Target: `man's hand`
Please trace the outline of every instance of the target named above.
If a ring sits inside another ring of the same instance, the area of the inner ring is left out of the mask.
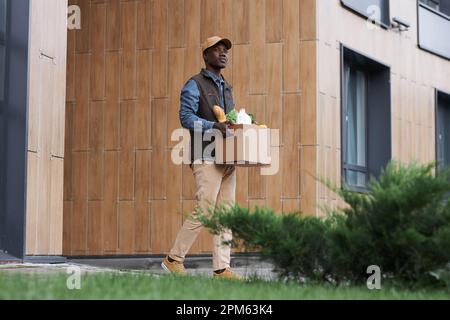
[[[227,127],[226,123],[220,123],[216,122],[213,127],[213,128],[218,130],[221,131],[223,137],[226,137],[227,133]]]

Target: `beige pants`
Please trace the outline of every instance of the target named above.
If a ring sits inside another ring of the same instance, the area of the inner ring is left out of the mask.
[[[209,161],[206,161],[201,164],[194,164],[192,169],[196,185],[196,191],[197,207],[204,213],[208,213],[207,209],[220,204],[228,205],[235,202],[236,184],[236,171],[234,166],[226,165],[219,165]],[[195,220],[195,210],[191,216],[186,220],[178,234],[174,245],[168,256],[179,262],[183,262],[187,253],[203,228],[202,224]],[[230,261],[231,247],[222,243],[232,239],[232,234],[229,229],[221,234],[214,236],[213,261],[213,270],[225,269],[230,267]]]

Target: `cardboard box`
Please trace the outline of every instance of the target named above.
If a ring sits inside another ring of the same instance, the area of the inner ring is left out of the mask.
[[[216,139],[216,149],[215,153],[216,157],[216,163],[221,164],[232,164],[237,166],[250,167],[271,166],[271,160],[270,153],[271,149],[270,134],[270,129],[261,127],[254,125],[233,125],[229,127],[230,135],[228,138]]]

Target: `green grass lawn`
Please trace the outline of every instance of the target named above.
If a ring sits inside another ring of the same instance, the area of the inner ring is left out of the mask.
[[[211,279],[206,277],[192,277],[158,276],[149,274],[117,273],[108,273],[81,275],[81,290],[68,290],[66,284],[67,274],[23,274],[0,271],[0,299],[14,300],[19,299],[56,299],[60,300],[71,299],[82,299],[86,300],[95,299],[124,299],[193,300],[228,300],[255,299],[259,300],[348,299],[450,299],[449,291],[442,290],[417,290],[413,291],[386,286],[379,290],[368,290],[365,286],[357,287],[337,287],[330,285],[300,285],[295,283],[269,282],[254,280],[244,283]]]

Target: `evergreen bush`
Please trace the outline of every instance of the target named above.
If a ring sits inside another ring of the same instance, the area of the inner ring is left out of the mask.
[[[367,279],[367,266],[378,265],[384,275],[413,285],[424,284],[448,283],[448,265],[450,261],[450,203],[447,199],[450,191],[450,175],[448,171],[442,171],[437,176],[433,174],[434,164],[424,165],[412,164],[405,166],[392,161],[377,179],[372,179],[368,185],[370,193],[358,193],[347,187],[339,188],[330,186],[349,206],[334,211],[324,218],[306,216],[298,212],[286,214],[277,214],[271,208],[258,207],[252,212],[237,205],[218,207],[207,215],[199,213],[199,220],[216,234],[225,228],[232,230],[235,239],[241,239],[246,247],[260,250],[263,256],[271,260],[280,275],[300,279],[327,280],[361,282]]]

